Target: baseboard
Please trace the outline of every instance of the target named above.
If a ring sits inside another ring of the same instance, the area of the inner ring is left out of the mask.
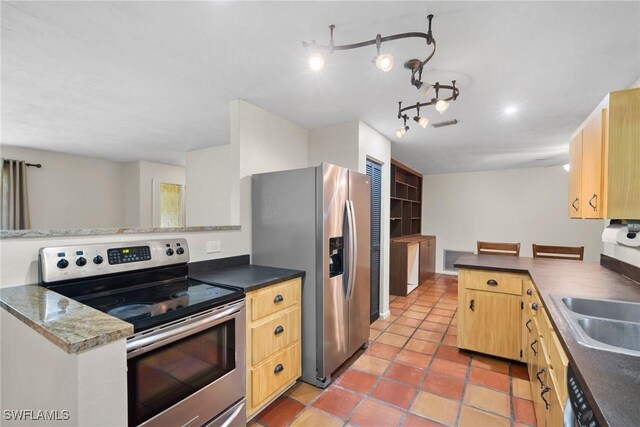
[[[390,310],[388,310],[385,312],[380,314],[379,318],[383,320],[389,317],[391,313],[390,314]]]

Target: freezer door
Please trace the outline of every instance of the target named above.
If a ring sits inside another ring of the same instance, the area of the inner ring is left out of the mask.
[[[356,352],[361,346],[367,342],[369,337],[370,297],[370,178],[363,174],[349,170],[349,189],[348,202],[353,217],[352,221],[354,231],[348,233],[348,240],[347,245],[353,244],[353,267],[350,271],[353,276],[349,278],[348,301],[349,331],[349,356]]]
[[[342,255],[336,253],[345,239],[344,232],[346,220],[349,173],[347,169],[329,164],[322,164],[322,171],[322,204],[321,218],[322,222],[322,267],[318,273],[319,278],[318,283],[322,285],[321,296],[322,307],[318,311],[318,322],[322,324],[322,329],[318,335],[322,343],[318,348],[318,359],[317,376],[321,379],[328,378],[349,356],[348,335],[349,325],[348,304],[346,298],[347,290],[345,276],[346,267],[342,268],[335,268],[335,264]],[[343,245],[342,254],[345,252]]]

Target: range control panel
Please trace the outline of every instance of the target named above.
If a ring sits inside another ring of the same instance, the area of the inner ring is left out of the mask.
[[[189,252],[187,243],[185,239],[168,239],[162,240],[137,241],[124,243],[92,244],[72,246],[40,248],[39,259],[41,282],[50,283],[122,272],[127,272],[155,267],[185,263],[189,262]]]
[[[599,424],[576,376],[572,369],[571,365],[569,364],[567,376],[568,384],[569,403],[570,403],[574,413],[576,423],[581,427],[599,427]]]

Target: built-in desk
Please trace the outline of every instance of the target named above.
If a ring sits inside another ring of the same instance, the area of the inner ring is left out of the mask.
[[[421,283],[435,275],[435,260],[436,240],[436,236],[415,235],[403,237],[395,238],[391,240],[390,249],[390,295],[406,296],[412,291]]]

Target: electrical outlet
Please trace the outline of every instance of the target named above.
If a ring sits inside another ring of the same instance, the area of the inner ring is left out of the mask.
[[[206,253],[214,253],[221,252],[221,242],[219,241],[207,241],[206,244]]]

